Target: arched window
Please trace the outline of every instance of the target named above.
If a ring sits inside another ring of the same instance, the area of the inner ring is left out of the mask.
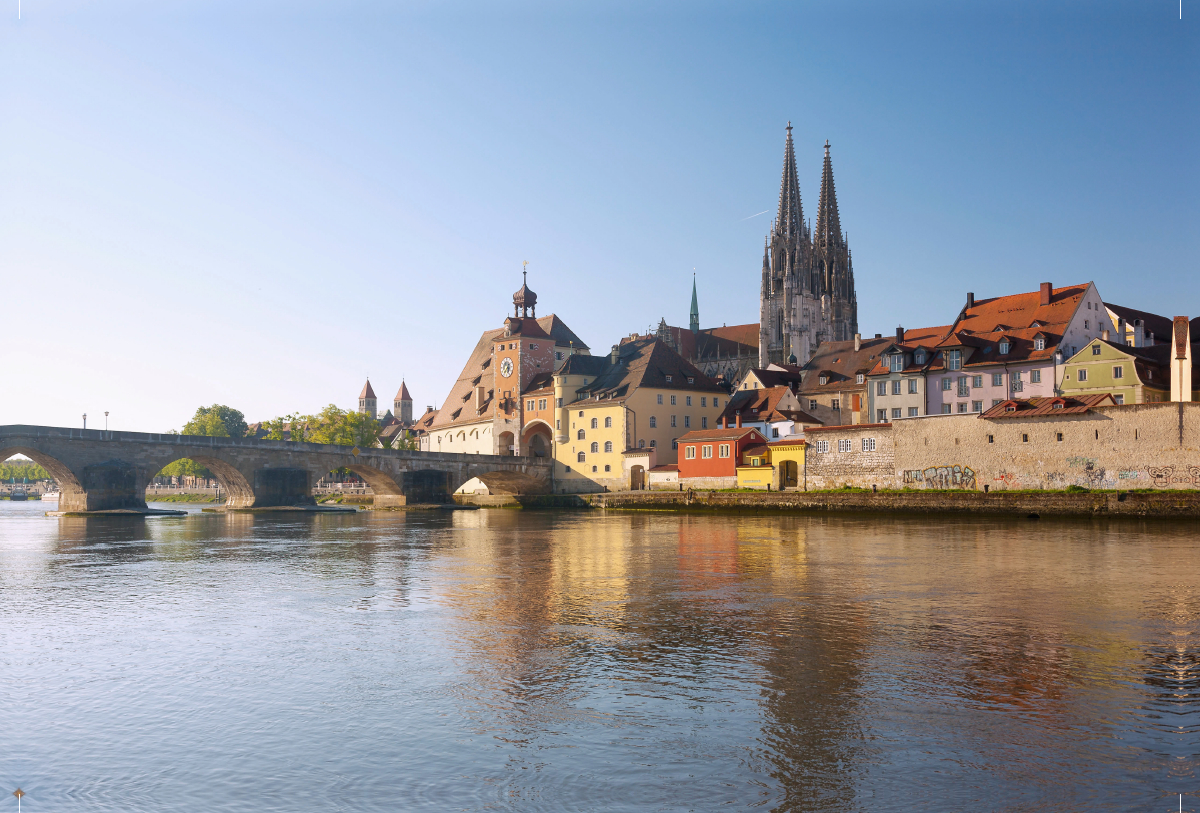
[[[612,453],[613,449],[613,445],[612,441],[605,441],[604,451],[607,453]]]
[[[652,448],[656,448],[656,441],[655,439],[651,439],[648,445]]]
[[[577,433],[577,439],[580,440],[584,440],[585,438],[585,430],[581,429],[579,429]]]
[[[643,439],[639,440],[639,448],[645,448],[645,441],[646,440]]]
[[[649,424],[650,428],[657,428],[657,421],[656,416],[649,416]]]
[[[590,449],[592,453],[596,453],[599,451],[599,447],[597,442],[592,442],[591,445],[591,449]]]
[[[607,416],[609,417],[605,417],[605,422],[604,424],[605,428],[612,428],[612,420],[611,416]]]
[[[591,428],[594,429],[598,428],[598,422],[597,418],[592,418],[591,421]]]
[[[577,462],[583,463],[586,459],[585,453],[581,451],[577,456]]]

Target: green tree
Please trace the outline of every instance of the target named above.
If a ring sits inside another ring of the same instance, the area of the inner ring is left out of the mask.
[[[266,432],[265,439],[281,441],[287,439],[284,432],[289,429],[296,431],[300,415],[293,413],[286,416],[280,417],[262,422],[262,427]],[[299,427],[301,434],[303,433],[302,427]]]
[[[315,416],[304,416],[293,422],[293,439],[298,441],[296,429],[298,423],[304,426],[304,440],[308,442],[372,448],[376,446],[381,426],[376,419],[354,411],[344,411],[331,404]]]
[[[190,476],[202,478],[211,478],[212,475],[210,471],[193,460],[185,458],[173,462],[162,469],[157,476],[181,477],[184,476]]]
[[[184,427],[182,433],[186,435],[196,435],[214,437],[244,437],[248,428],[242,412],[227,406],[215,404],[209,407],[199,407],[194,416]]]

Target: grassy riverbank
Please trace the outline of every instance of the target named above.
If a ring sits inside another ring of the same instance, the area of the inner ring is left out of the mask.
[[[221,503],[225,502],[225,497],[217,498],[212,495],[193,493],[182,493],[156,494],[147,491],[145,499],[149,502],[180,503]]]

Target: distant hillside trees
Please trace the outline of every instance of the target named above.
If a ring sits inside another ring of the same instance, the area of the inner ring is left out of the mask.
[[[39,465],[31,461],[11,460],[0,464],[0,479],[6,482],[10,482],[15,478],[16,482],[53,479],[51,475]]]

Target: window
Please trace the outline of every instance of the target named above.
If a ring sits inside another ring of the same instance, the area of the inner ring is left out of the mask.
[[[814,443],[814,451],[821,453],[828,453],[829,449],[829,445],[828,441],[821,440]]]
[[[670,426],[672,427],[676,427],[677,425],[677,416],[675,415],[671,415],[670,418]]]
[[[685,405],[690,406],[692,406],[692,396],[688,395],[689,396],[685,396]]]
[[[826,385],[830,378],[826,375],[821,375],[819,378],[819,383],[822,385]]]
[[[961,359],[961,350],[948,350],[944,352],[944,356],[946,364],[946,369],[953,371],[961,369],[962,362]]]
[[[555,357],[556,361],[560,361],[563,360],[563,355],[562,351],[556,351],[555,353]]]
[[[596,418],[592,418],[590,424],[590,428],[594,429],[598,428],[598,419]]]
[[[557,430],[561,430],[561,420],[556,418],[555,423],[555,429]]]
[[[591,445],[590,450],[592,453],[596,453],[600,450],[597,442],[592,442]]]
[[[707,405],[707,397],[701,397],[701,401],[700,406],[702,407],[706,407]]]
[[[569,474],[572,470],[570,466],[568,465],[569,466],[565,466],[565,471]]]
[[[856,384],[863,384],[865,379],[865,375],[859,372],[856,376]]]
[[[672,441],[672,448],[673,450],[678,449],[678,438],[673,438]]]
[[[1001,399],[992,399],[991,406],[993,407],[997,406],[1001,403],[1002,403]]]
[[[649,424],[650,428],[657,428],[657,420],[656,416],[649,416]]]
[[[908,417],[919,417],[919,407],[909,407],[907,413]]]
[[[1124,405],[1124,398],[1123,394],[1115,394],[1113,397],[1116,404],[1119,405]]]
[[[990,444],[994,443],[994,435],[990,434],[988,435],[987,436],[987,442]]]
[[[924,365],[926,359],[925,354],[923,350],[919,350],[915,355],[915,363],[919,365]]]
[[[1023,443],[1027,443],[1029,438],[1028,434],[1022,434],[1022,441]]]
[[[690,416],[685,415],[684,418],[684,427],[686,428],[690,428]]]
[[[584,415],[583,411],[579,411],[577,416],[581,418],[585,416]],[[586,384],[586,379],[585,382]]]
[[[688,384],[694,384],[695,379],[693,378],[695,377],[688,377],[687,382],[688,380]]]
[[[840,399],[832,399],[830,404],[830,408],[834,410],[840,410]]]
[[[965,401],[963,402],[958,402],[957,407],[957,413],[967,413],[968,409],[968,405]]]
[[[1061,432],[1057,432],[1056,434],[1056,438],[1057,442],[1062,442],[1063,440],[1063,433]]]
[[[598,471],[598,467],[594,465],[592,467],[592,472],[595,473]]]
[[[999,354],[1008,354],[1011,348],[1011,343],[1006,339],[999,342]]]
[[[992,386],[1003,386],[1003,373],[992,373]]]
[[[560,409],[563,405],[563,399],[561,398],[557,398],[556,401],[556,407]]]
[[[913,378],[908,380],[908,394],[917,394],[918,390],[918,386],[917,379]]]
[[[695,459],[696,446],[690,445],[685,448],[685,459]]]
[[[944,391],[950,391],[952,388],[952,379],[948,377],[941,379],[941,389]]]
[[[606,464],[604,467],[604,471],[606,472],[610,472],[611,470],[611,465]]]
[[[887,409],[877,409],[877,423],[887,423]]]
[[[899,419],[902,415],[902,410],[899,408],[893,408],[891,412],[893,419]]]
[[[534,411],[535,407],[535,400],[526,400],[526,411]]]
[[[705,416],[701,418],[702,423],[700,428],[704,429],[708,429],[708,418],[709,417]]]
[[[718,447],[718,454],[720,458],[728,458],[730,455],[730,444],[720,444]]]
[[[1121,366],[1114,366],[1113,368],[1112,377],[1115,379],[1123,379],[1123,365]]]
[[[897,395],[901,394],[901,390],[902,384],[901,380],[897,379],[892,382],[892,394]]]
[[[577,440],[584,440],[586,436],[585,434],[585,430],[579,429],[577,433]]]
[[[677,405],[677,396],[675,395],[671,395],[670,398],[670,405]]]
[[[651,439],[648,445],[652,448],[656,448],[656,441],[655,439]]]
[[[879,381],[877,384],[877,396],[885,396],[887,393],[887,381]]]
[[[1087,381],[1087,370],[1082,368],[1078,370],[1077,379],[1078,381],[1083,382]]]
[[[809,410],[815,410],[818,405],[816,399],[809,399]]]
[[[1100,355],[1101,351],[1101,347],[1098,343],[1092,346],[1092,355]]]
[[[1034,349],[1038,351],[1045,350],[1045,337],[1037,337],[1034,341]]]
[[[702,446],[702,459],[711,459],[713,452],[713,448],[711,444],[706,444]]]
[[[852,451],[852,444],[850,440],[838,440],[838,453],[848,453]]]
[[[585,462],[586,458],[585,453],[581,451],[577,455],[577,462]]]
[[[607,453],[612,453],[613,449],[613,445],[612,441],[606,441],[604,445],[604,451]]]
[[[612,416],[607,416],[604,420],[604,424],[605,428],[612,428]]]
[[[942,404],[941,411],[942,414],[951,414],[952,409],[950,404],[946,403],[947,404]]]
[[[1030,379],[1031,383],[1041,383],[1041,370],[1035,370],[1030,371]]]
[[[644,439],[639,439],[638,444],[639,448],[645,448],[646,443]]]
[[[1090,320],[1085,319],[1084,324],[1085,330],[1090,330]]]
[[[713,406],[718,408],[719,404],[719,399],[715,397],[713,399]]]
[[[543,411],[547,409],[548,399],[543,398],[538,400],[538,410]]]
[[[670,375],[665,375],[665,380],[668,384],[672,382],[672,376]]]
[[[957,379],[957,397],[965,397],[969,395],[969,381],[968,377],[962,376]]]
[[[867,452],[872,452],[876,451],[876,438],[863,438],[861,443],[862,445],[862,451]]]
[[[977,375],[972,377],[972,388],[981,388],[983,385],[983,375]]]
[[[777,439],[780,435],[778,427],[772,427],[772,437]]]
[[[890,355],[890,372],[900,372],[904,369],[903,358],[903,354],[897,354]]]
[[[972,401],[971,411],[977,413],[981,413],[983,410],[983,404],[982,400]]]

